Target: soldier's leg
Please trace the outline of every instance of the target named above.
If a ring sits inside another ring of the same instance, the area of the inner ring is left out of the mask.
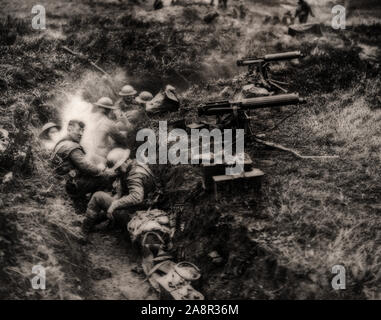
[[[86,212],[86,216],[83,222],[83,232],[91,232],[95,225],[107,219],[107,210],[111,204],[113,200],[112,196],[105,192],[101,191],[94,193],[88,205]]]
[[[78,179],[77,179],[76,183],[77,187],[77,194],[84,195],[88,193],[93,193],[97,191],[106,190],[110,188],[111,184],[111,182],[104,178],[85,176],[87,177],[82,177]]]
[[[308,15],[304,14],[306,13],[301,13],[299,16],[299,22],[302,24],[306,23],[308,18]]]

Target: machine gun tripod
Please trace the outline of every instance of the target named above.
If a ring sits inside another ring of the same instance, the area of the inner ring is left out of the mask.
[[[249,71],[249,75],[254,74],[255,66],[257,67],[257,71],[260,77],[260,80],[265,87],[269,88],[272,86],[277,88],[285,93],[289,92],[284,88],[280,85],[287,85],[287,83],[271,78],[269,75],[270,70],[269,69],[271,62],[290,60],[305,57],[300,51],[292,51],[290,52],[279,53],[273,54],[268,54],[262,57],[248,57],[238,60],[237,61],[237,66],[248,66]]]

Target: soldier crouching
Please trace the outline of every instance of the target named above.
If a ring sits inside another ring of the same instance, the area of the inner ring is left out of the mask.
[[[128,219],[129,214],[136,211],[143,202],[146,194],[154,188],[154,180],[152,172],[147,165],[139,163],[136,159],[129,159],[130,153],[129,149],[114,148],[107,156],[107,165],[112,166],[111,170],[115,170],[117,177],[114,183],[115,190],[115,194],[100,191],[95,193],[92,197],[88,205],[86,212],[86,216],[83,222],[83,229],[84,233],[88,233],[94,230],[95,225],[109,219],[113,220],[116,216],[115,211],[121,209],[127,210],[126,217],[120,214],[116,215],[118,219],[124,220]]]

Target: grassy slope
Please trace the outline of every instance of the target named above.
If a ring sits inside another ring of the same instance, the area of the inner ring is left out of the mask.
[[[378,46],[379,36],[374,35],[367,37],[361,26],[347,31],[344,36],[328,32],[323,39],[312,41],[308,38],[284,43],[276,34],[277,28],[263,36],[271,38],[266,43],[282,49],[296,49],[301,46],[310,57],[290,70],[281,66],[273,71],[279,77],[292,82],[292,88],[307,97],[308,103],[297,114],[280,125],[276,131],[266,131],[285,116],[297,109],[265,110],[257,112],[253,125],[257,132],[263,131],[268,139],[299,150],[306,155],[339,155],[338,160],[301,160],[281,152],[271,151],[255,144],[249,149],[258,166],[267,173],[262,189],[261,206],[253,210],[254,216],[248,216],[243,207],[239,209],[229,205],[229,201],[223,202],[221,215],[226,215],[237,221],[244,221],[250,230],[245,241],[252,240],[252,247],[264,248],[276,256],[278,268],[283,266],[296,274],[287,276],[285,281],[278,273],[272,277],[280,282],[272,287],[268,283],[261,283],[265,288],[258,289],[258,271],[265,277],[266,271],[257,268],[243,267],[243,275],[230,279],[222,289],[212,282],[221,281],[212,271],[209,283],[210,291],[222,298],[227,296],[237,298],[250,296],[267,298],[286,297],[304,298],[343,297],[381,298],[378,293],[380,254],[380,168],[380,136],[379,65],[360,60],[356,46],[345,47],[349,39]],[[334,292],[330,286],[331,269],[334,264],[343,264],[347,269],[347,292]],[[256,265],[257,253],[250,253],[250,246],[230,244],[236,240],[236,233],[229,231],[232,236],[220,240],[225,241],[232,250],[237,250],[245,263]],[[252,293],[243,290],[254,277]],[[224,87],[217,84],[211,89],[216,93]],[[232,268],[227,266],[218,272],[228,273]],[[197,95],[206,96],[211,92],[201,90]],[[257,34],[252,41],[256,45],[260,40]],[[270,159],[276,162],[269,165],[264,160]],[[227,81],[223,85],[238,86]],[[229,263],[231,258],[224,256]],[[212,241],[209,245],[218,245]],[[293,286],[294,290],[286,291]],[[192,246],[190,250],[198,250]],[[236,280],[243,279],[245,283]]]
[[[109,71],[119,67],[128,70],[129,79],[139,86],[155,90],[169,79],[177,79],[176,84],[183,86],[201,79],[209,83],[206,87],[202,82],[183,93],[184,105],[194,107],[202,100],[218,96],[218,92],[227,84],[237,88],[244,82],[227,80],[216,82],[208,79],[231,75],[237,70],[224,65],[234,63],[235,56],[247,53],[258,54],[279,50],[306,48],[313,56],[294,69],[283,66],[274,71],[281,77],[288,78],[296,90],[308,96],[310,104],[296,115],[283,123],[280,128],[267,134],[267,138],[301,150],[307,154],[338,154],[341,160],[319,161],[299,161],[286,154],[270,151],[260,146],[253,146],[250,150],[258,165],[268,173],[263,186],[263,198],[259,209],[261,220],[256,216],[225,213],[237,221],[241,218],[250,228],[249,238],[275,251],[279,263],[310,277],[309,290],[315,293],[312,297],[333,296],[327,282],[333,264],[343,263],[349,270],[349,296],[375,298],[379,274],[380,209],[377,205],[379,194],[380,114],[376,107],[374,98],[378,93],[377,76],[379,69],[370,69],[347,44],[353,39],[369,45],[377,45],[378,38],[366,29],[350,30],[346,37],[331,33],[322,40],[311,43],[309,39],[294,40],[284,35],[286,28],[279,26],[261,26],[262,19],[259,14],[253,14],[253,22],[240,28],[234,19],[225,16],[219,25],[198,23],[207,9],[196,7],[167,9],[158,17],[151,14],[145,18],[138,7],[134,16],[127,5],[99,3],[91,9],[86,2],[60,4],[49,1],[47,8],[49,31],[39,34],[22,24],[17,32],[18,37],[14,46],[0,46],[2,60],[0,66],[5,82],[0,102],[2,123],[16,141],[12,157],[21,158],[18,162],[3,162],[3,173],[12,170],[17,178],[3,192],[4,210],[2,229],[5,241],[12,241],[12,246],[2,241],[3,259],[13,267],[6,269],[7,280],[25,284],[12,292],[3,292],[4,297],[37,297],[25,280],[31,265],[40,260],[49,266],[57,284],[52,291],[45,292],[46,298],[69,297],[72,293],[87,296],[72,277],[76,272],[85,284],[86,277],[77,266],[76,259],[84,256],[75,244],[75,250],[62,254],[62,250],[73,243],[69,236],[66,243],[57,242],[56,228],[74,236],[77,231],[69,224],[76,219],[69,204],[60,205],[53,201],[55,194],[64,193],[55,183],[46,166],[46,157],[34,137],[34,127],[38,127],[54,114],[54,109],[41,107],[41,102],[48,102],[51,95],[59,95],[58,89],[70,89],[88,67],[58,49],[62,43],[87,54]],[[271,126],[286,113],[274,111],[260,111],[254,124],[259,132]],[[6,12],[27,16],[29,2],[17,8],[12,0],[5,4]],[[34,156],[33,162],[17,154],[26,145],[31,145]],[[13,120],[17,129],[25,122],[31,122],[20,135],[12,125]],[[18,239],[3,229],[18,227]],[[263,158],[275,160],[274,166],[264,167]],[[232,293],[222,292],[220,297],[231,298]],[[234,278],[228,283],[233,289],[238,280]],[[301,282],[295,285],[300,292],[305,284]],[[21,99],[25,102],[16,106],[11,104]],[[242,297],[251,297],[250,292],[244,292]],[[190,120],[195,114],[186,114]],[[238,36],[238,43],[231,48]],[[267,294],[265,298],[278,296]],[[20,188],[26,179],[25,188]],[[198,58],[206,54],[205,60]]]

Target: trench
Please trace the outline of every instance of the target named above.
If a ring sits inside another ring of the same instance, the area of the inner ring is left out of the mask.
[[[93,267],[92,274],[92,290],[94,294],[90,299],[105,300],[155,300],[159,299],[158,294],[153,290],[145,279],[144,273],[138,273],[139,265],[139,254],[126,239],[123,234],[115,232],[99,232],[91,235],[90,239],[90,243],[85,246],[90,262]]]
[[[168,182],[163,210],[175,211],[177,215],[177,228],[174,238],[174,251],[175,261],[191,261],[200,268],[202,276],[193,286],[209,299],[241,299],[314,298],[313,291],[316,291],[305,274],[298,274],[289,267],[282,264],[280,255],[267,246],[252,239],[252,234],[259,234],[266,231],[265,225],[269,223],[263,215],[263,209],[261,205],[261,194],[256,194],[249,200],[239,201],[233,197],[228,196],[220,202],[214,202],[211,192],[203,192],[200,187],[200,169],[194,168],[174,168],[171,175],[161,174],[160,178]],[[126,231],[104,229],[92,234],[89,243],[83,246],[83,257],[89,260],[85,265],[89,290],[80,296],[87,299],[160,299],[159,295],[151,288],[143,273],[139,272],[140,252],[130,243]],[[154,93],[168,84],[174,84],[180,93],[193,85],[199,85],[197,77],[204,78],[205,74],[189,76],[173,73],[165,75],[147,74],[136,76],[131,83],[139,90],[148,90]],[[309,82],[309,87],[304,84],[308,74],[315,74],[310,70],[318,58],[314,58],[303,70],[292,69],[288,72],[295,89],[300,89],[302,93],[321,90],[325,92],[328,86],[332,87],[357,69],[353,68],[337,80],[337,74],[330,83],[319,81]],[[238,71],[227,66],[221,66],[216,63],[211,65],[211,69],[218,70],[210,73],[218,78],[232,78]],[[257,156],[258,166],[262,170],[260,160],[269,161],[277,158],[292,162],[284,154],[270,153]],[[214,251],[219,253],[221,260],[217,263],[212,261],[209,254]],[[255,222],[257,229],[249,230],[246,219]],[[343,58],[339,49],[334,57],[338,62]],[[270,188],[271,183],[265,181],[268,191],[274,191],[277,186]],[[326,80],[326,69],[317,73]],[[223,88],[213,84],[214,91]],[[302,71],[302,76],[295,74]],[[75,210],[69,205],[68,210]]]

